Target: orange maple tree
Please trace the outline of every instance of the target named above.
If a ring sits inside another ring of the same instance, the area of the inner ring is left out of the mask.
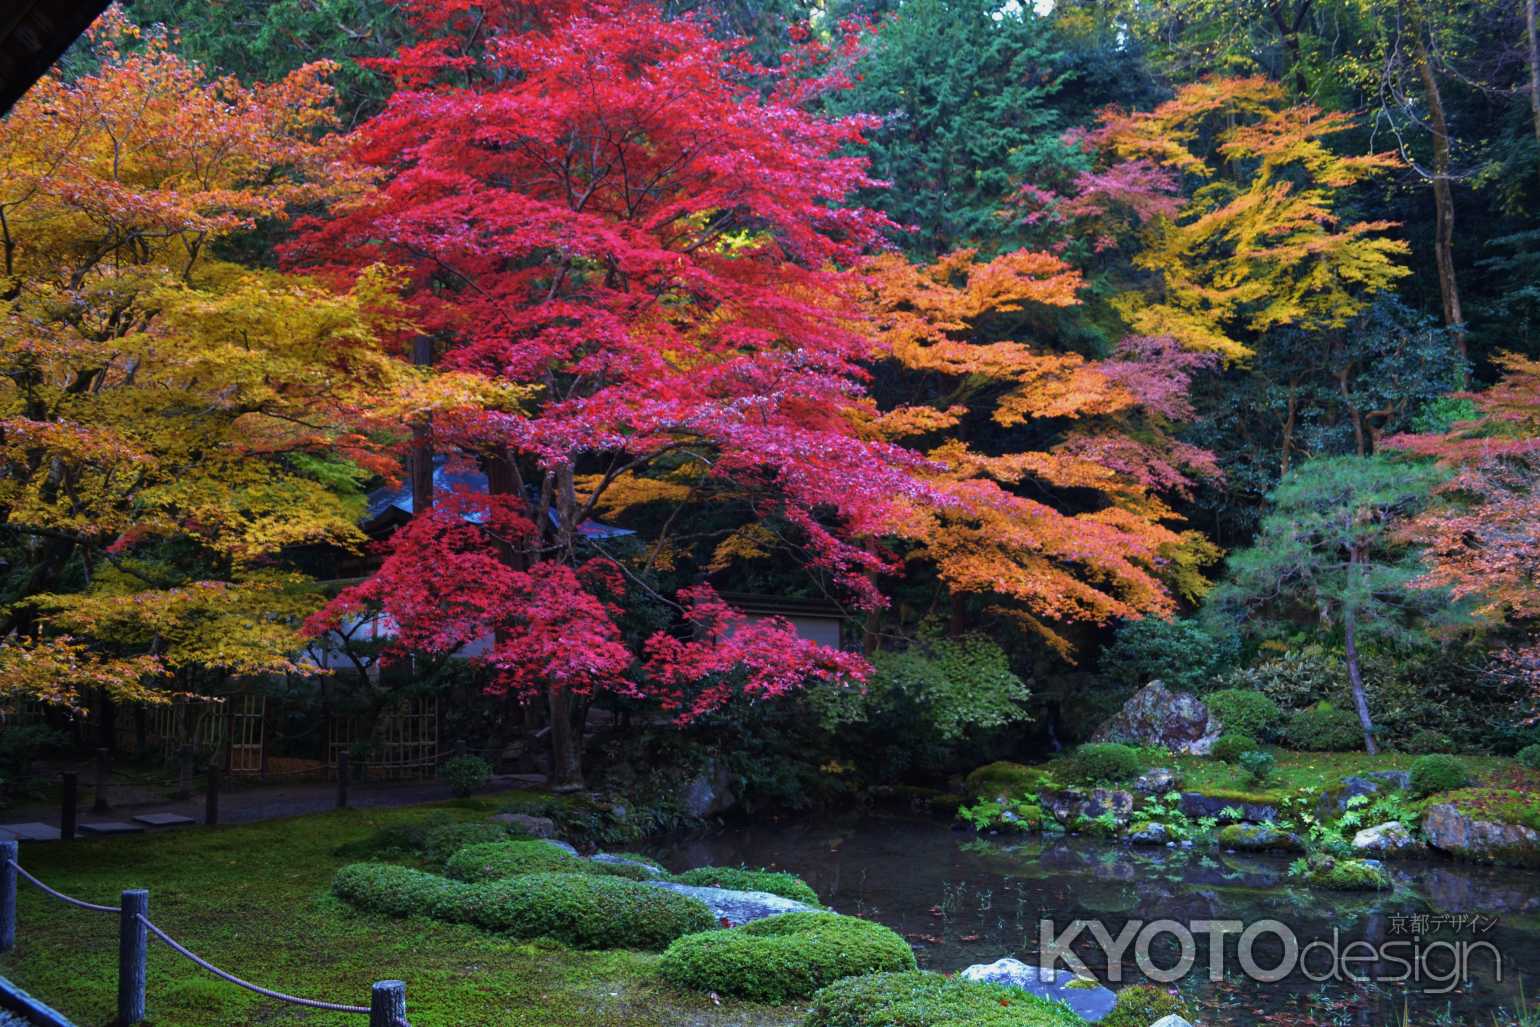
[[[911,560],[930,562],[951,595],[979,597],[995,613],[1039,636],[1067,657],[1072,649],[1062,625],[1173,612],[1178,594],[1195,595],[1204,586],[1198,568],[1217,553],[1195,532],[1180,531],[1166,497],[1187,492],[1196,477],[1217,473],[1211,454],[1176,440],[1169,429],[1193,414],[1185,396],[1190,375],[1212,359],[1184,350],[1171,339],[1137,337],[1124,340],[1111,356],[1101,360],[1013,339],[992,339],[987,325],[1019,312],[1075,305],[1082,274],[1053,254],[1019,250],[982,263],[966,249],[919,267],[894,254],[872,258],[864,267],[863,303],[891,364],[923,386],[904,391],[931,395],[931,401],[870,410],[868,431],[924,452],[929,479],[944,501],[913,505],[905,534]],[[997,434],[1004,444],[973,445],[969,436]],[[998,432],[970,423],[985,410]]]

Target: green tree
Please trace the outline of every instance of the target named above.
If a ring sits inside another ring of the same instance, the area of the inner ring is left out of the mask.
[[[1341,634],[1351,692],[1368,753],[1378,751],[1360,665],[1360,634],[1371,628],[1391,631],[1431,612],[1445,597],[1409,585],[1426,571],[1418,552],[1397,538],[1398,520],[1422,506],[1446,474],[1431,466],[1383,457],[1344,456],[1310,460],[1285,476],[1271,496],[1272,507],[1253,546],[1230,557],[1228,581],[1214,592],[1210,601],[1254,633],[1269,627],[1269,619],[1313,615],[1324,629]]]

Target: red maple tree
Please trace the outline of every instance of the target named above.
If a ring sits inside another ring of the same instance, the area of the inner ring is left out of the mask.
[[[470,521],[457,499],[402,530],[374,580],[343,593],[311,627],[316,631],[372,605],[397,622],[400,644],[442,653],[490,632],[494,688],[547,693],[558,781],[576,783],[581,773],[571,734],[571,697],[599,689],[659,695],[685,719],[717,706],[736,691],[772,696],[811,676],[846,678],[861,674],[861,663],[798,640],[787,622],[743,623],[705,591],[680,596],[681,624],[694,638],[653,637],[643,666],[623,647],[606,591],[626,582],[596,583],[597,563],[630,573],[579,529],[618,481],[630,487],[658,467],[695,466],[701,479],[749,498],[757,514],[790,524],[807,556],[866,605],[880,602],[867,577],[883,560],[855,540],[893,530],[901,505],[927,492],[902,448],[858,435],[848,415],[861,400],[861,362],[873,352],[838,267],[848,266],[890,227],[878,214],[841,205],[854,190],[875,185],[845,147],[859,139],[861,120],[824,120],[798,107],[797,63],[769,72],[689,19],[665,20],[654,5],[616,0],[452,3],[403,2],[424,40],[379,63],[398,85],[385,110],[354,133],[354,156],[379,175],[375,189],[308,228],[286,254],[291,264],[350,278],[377,261],[406,269],[410,307],[439,364],[508,385],[507,401],[440,415],[418,435],[485,468],[494,494]],[[685,697],[686,678],[708,682]]]

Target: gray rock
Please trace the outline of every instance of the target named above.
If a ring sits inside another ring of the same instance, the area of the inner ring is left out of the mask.
[[[1222,848],[1239,851],[1254,852],[1289,852],[1304,851],[1304,846],[1297,836],[1280,830],[1268,824],[1233,824],[1220,829],[1216,837],[1217,844]]]
[[[1410,772],[1397,770],[1383,770],[1365,773],[1363,776],[1387,786],[1391,790],[1399,791],[1406,790],[1410,785]]]
[[[1089,791],[1071,790],[1047,793],[1042,796],[1042,802],[1058,821],[1069,824],[1078,816],[1098,817],[1107,812],[1112,812],[1120,823],[1125,823],[1133,811],[1134,799],[1132,793],[1122,789],[1095,788]]]
[[[547,843],[557,847],[570,854],[575,856],[579,855],[577,849],[571,844],[565,841],[557,839],[545,839]]]
[[[713,762],[686,784],[680,797],[680,804],[689,816],[701,819],[718,816],[731,810],[737,805],[737,799],[732,790],[732,777],[725,767]]]
[[[1278,819],[1276,807],[1266,804],[1238,802],[1234,800],[1209,796],[1194,792],[1183,792],[1181,796],[1181,810],[1188,817],[1195,820],[1207,817],[1219,817],[1222,811],[1228,808],[1239,810],[1242,820],[1261,823]]]
[[[1185,1019],[1174,1014],[1169,1014],[1149,1026],[1151,1027],[1194,1027],[1191,1023]]]
[[[730,927],[789,912],[814,911],[816,907],[767,892],[737,890],[680,884],[668,881],[655,880],[642,883],[696,898],[707,905],[719,922],[725,920]]]
[[[627,857],[609,853],[599,852],[590,857],[590,861],[600,863],[615,865],[636,867],[640,868],[651,877],[661,878],[666,876],[666,871],[655,865]]]
[[[491,816],[492,820],[506,825],[534,838],[552,839],[557,836],[558,830],[554,821],[550,818],[519,813],[501,813]]]
[[[1120,742],[1133,745],[1161,747],[1192,755],[1208,755],[1219,737],[1221,726],[1217,718],[1211,717],[1205,704],[1189,693],[1171,692],[1158,680],[1147,685],[1127,701],[1119,712],[1101,726],[1092,738],[1098,742]]]
[[[1136,779],[1132,787],[1135,792],[1148,795],[1160,795],[1175,790],[1180,786],[1181,778],[1173,769],[1161,767],[1148,770]]]
[[[1480,820],[1463,813],[1454,804],[1433,805],[1426,810],[1422,827],[1429,844],[1438,850],[1466,859],[1512,865],[1540,865],[1540,832],[1523,825]]]
[[[1147,823],[1136,826],[1137,830],[1132,831],[1126,839],[1133,845],[1166,845],[1170,840],[1169,833],[1165,825],[1157,823]]]
[[[1403,824],[1397,821],[1392,821],[1358,831],[1351,842],[1355,850],[1389,856],[1410,855],[1422,851],[1424,847]]]
[[[1066,970],[1054,969],[1049,976],[1042,968],[1006,957],[991,964],[975,964],[961,971],[959,975],[963,979],[1012,987],[1035,995],[1064,1003],[1088,1022],[1096,1022],[1106,1017],[1116,1005],[1116,994],[1093,980],[1085,980]]]

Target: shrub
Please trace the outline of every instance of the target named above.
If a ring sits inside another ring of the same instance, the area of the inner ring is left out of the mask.
[[[1205,697],[1204,701],[1211,714],[1221,720],[1225,732],[1251,736],[1260,739],[1273,739],[1282,725],[1284,716],[1278,704],[1262,692],[1249,689],[1226,688]]]
[[[512,840],[469,845],[456,851],[445,863],[445,874],[451,878],[464,881],[489,881],[531,873],[552,872],[585,873],[602,864],[592,864],[544,840]]]
[[[1519,750],[1515,757],[1520,764],[1531,770],[1540,770],[1540,744],[1531,744]]]
[[[1404,744],[1405,751],[1415,754],[1425,754],[1448,753],[1454,750],[1454,744],[1448,736],[1440,732],[1433,730],[1424,729],[1416,732],[1410,736]]]
[[[614,877],[586,874],[538,873],[489,882],[468,883],[390,864],[353,864],[340,869],[333,879],[333,893],[358,908],[394,916],[422,915],[453,922],[467,923],[516,938],[550,938],[578,948],[630,948],[655,950],[684,935],[711,929],[716,922],[710,909],[698,900],[659,888]]]
[[[691,935],[677,940],[664,953],[658,969],[665,980],[679,987],[734,996],[757,1001],[777,1002],[810,997],[815,991],[842,978],[873,972],[917,969],[914,954],[904,939],[886,927],[858,918],[823,912],[793,912],[755,921],[740,927]]]
[[[1137,749],[1120,743],[1089,743],[1079,747],[1056,768],[1055,774],[1069,784],[1091,785],[1103,783],[1120,783],[1134,778],[1144,769],[1143,760]]]
[[[821,904],[818,895],[804,880],[789,873],[750,869],[706,866],[690,870],[674,876],[675,881],[688,885],[768,892],[782,897],[816,906]]]
[[[1227,733],[1220,736],[1214,744],[1211,754],[1213,758],[1226,763],[1238,763],[1241,754],[1259,750],[1259,744],[1253,736],[1237,733]]]
[[[1265,783],[1271,775],[1275,764],[1275,758],[1271,753],[1260,751],[1251,751],[1240,754],[1239,763],[1253,785],[1260,785]]]
[[[1190,1020],[1194,1014],[1179,998],[1151,985],[1135,985],[1119,990],[1113,1011],[1099,1023],[1104,1027],[1146,1027],[1167,1016],[1174,1015]]]
[[[980,767],[968,774],[964,781],[965,794],[977,799],[994,799],[998,797],[1019,798],[1036,792],[1042,781],[1042,771],[1021,764],[1007,761],[998,761]]]
[[[485,786],[492,773],[492,767],[486,760],[475,756],[459,756],[446,761],[439,769],[439,775],[450,787],[453,794],[458,797],[468,797],[476,790]]]
[[[1464,763],[1456,757],[1448,754],[1431,754],[1418,757],[1411,766],[1409,789],[1414,796],[1421,797],[1461,788],[1469,783],[1469,773]]]
[[[403,866],[377,863],[356,863],[341,867],[333,878],[332,892],[339,897],[360,909],[397,917],[424,916],[454,920],[474,886]]]
[[[462,919],[490,931],[519,938],[549,937],[576,948],[624,948],[658,950],[680,937],[715,928],[716,920],[709,908],[697,899],[623,878],[591,874],[536,873],[476,885],[460,911]]]
[[[881,973],[846,978],[817,991],[802,1027],[1044,1027],[1079,1027],[1085,1022],[1065,1006],[1013,988],[946,977],[933,972],[913,971]]]
[[[1363,732],[1357,717],[1353,712],[1335,707],[1326,702],[1321,702],[1307,709],[1298,711],[1290,717],[1285,730],[1285,740],[1290,748],[1307,751],[1341,751],[1358,750],[1363,747]]]
[[[1233,664],[1239,651],[1238,641],[1233,634],[1214,635],[1196,621],[1188,619],[1166,620],[1156,617],[1147,617],[1124,623],[1117,631],[1115,639],[1099,660],[1100,677],[1119,685],[1136,688],[1158,679],[1174,691],[1204,692]]]
[[[1223,683],[1226,689],[1258,691],[1270,698],[1284,710],[1302,709],[1322,700],[1331,700],[1347,693],[1348,686],[1341,654],[1329,653],[1315,645],[1307,645],[1228,674]]]

